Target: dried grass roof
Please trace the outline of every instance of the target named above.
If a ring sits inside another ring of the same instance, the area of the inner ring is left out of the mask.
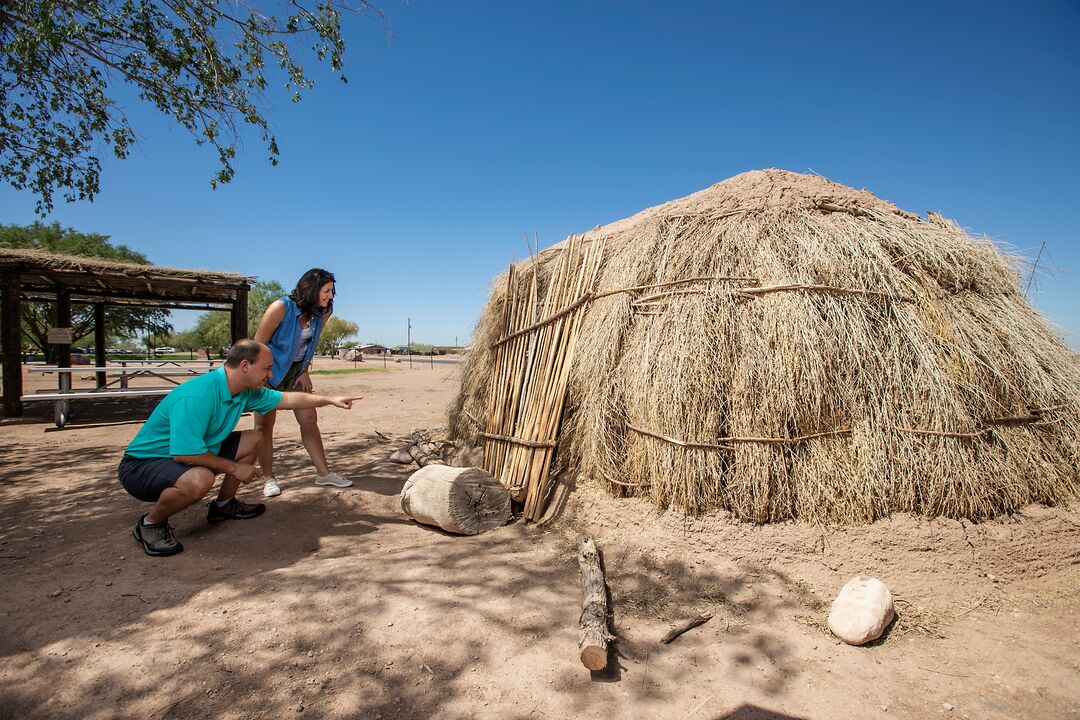
[[[25,297],[42,298],[54,295],[58,286],[65,287],[76,301],[116,300],[121,302],[139,300],[160,305],[172,304],[227,303],[235,300],[238,291],[248,289],[254,282],[253,278],[237,273],[191,269],[168,268],[152,265],[121,262],[99,258],[49,253],[35,250],[0,248],[0,275],[17,275]]]
[[[252,283],[253,279],[243,274],[208,270],[171,268],[154,265],[122,262],[100,258],[48,253],[42,251],[25,249],[0,248],[0,267],[31,265],[49,269],[82,272],[111,272],[167,278],[186,278],[229,283]]]
[[[987,240],[972,238],[953,222],[929,212],[926,221],[870,194],[814,176],[767,169],[745,174],[583,234],[583,240],[603,243],[603,264],[584,317],[572,362],[568,409],[559,441],[558,462],[620,494],[649,496],[659,507],[677,506],[694,513],[721,508],[758,523],[788,518],[863,523],[896,511],[979,519],[1011,511],[1029,502],[1059,503],[1080,495],[1080,361],[1023,298],[1011,259]],[[486,413],[493,343],[501,337],[506,286],[498,285],[479,321],[450,423],[458,435],[475,436]],[[562,243],[538,255],[535,276],[541,287]],[[515,273],[516,282],[529,283],[534,273]],[[538,319],[560,309],[540,308]]]

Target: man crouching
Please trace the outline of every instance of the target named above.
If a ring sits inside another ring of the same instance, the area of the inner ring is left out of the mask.
[[[254,465],[262,434],[255,430],[234,431],[241,414],[249,410],[263,414],[278,409],[304,409],[331,405],[350,410],[356,397],[329,397],[300,392],[281,392],[265,387],[274,362],[268,347],[252,340],[240,340],[229,350],[223,367],[179,385],[164,398],[129,445],[117,471],[122,487],[136,499],[155,504],[134,527],[133,535],[149,556],[166,556],[181,552],[184,546],[174,538],[168,518],[199,501],[212,489],[217,473],[225,473],[217,498],[208,505],[208,522],[256,518],[264,512],[266,505],[243,503],[234,497],[240,485],[260,477]]]

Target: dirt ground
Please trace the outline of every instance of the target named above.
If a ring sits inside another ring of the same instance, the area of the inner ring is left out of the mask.
[[[318,488],[291,416],[278,421],[277,458],[283,492],[257,520],[208,525],[202,504],[172,519],[187,551],[170,558],[148,558],[129,534],[145,506],[122,492],[114,473],[123,450],[151,409],[152,401],[86,405],[64,430],[54,427],[47,405],[29,406],[25,418],[0,420],[0,713],[1,718],[684,718],[1080,718],[1080,510],[1031,507],[1014,516],[979,524],[898,516],[863,528],[741,524],[723,515],[689,518],[580,487],[565,495],[560,517],[541,525],[512,524],[478,537],[455,537],[410,521],[399,511],[398,494],[411,469],[386,461],[393,449],[374,430],[396,437],[440,423],[458,381],[456,364],[392,365],[376,373],[316,376],[317,392],[363,394],[354,411],[319,411],[332,467],[356,482],[349,489]],[[618,639],[607,671],[591,675],[577,659],[580,588],[574,538],[579,529],[593,534],[604,555]],[[829,603],[844,582],[857,574],[870,574],[890,585],[900,616],[881,641],[861,649],[837,643],[824,627]],[[715,617],[665,646],[658,641],[671,626],[708,609]],[[352,367],[351,362],[319,361],[320,369]],[[244,500],[262,500],[257,487],[248,488]]]

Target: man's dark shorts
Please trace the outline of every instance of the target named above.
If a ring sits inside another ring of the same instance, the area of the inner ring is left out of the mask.
[[[170,458],[156,458],[142,459],[125,454],[120,462],[118,473],[121,484],[130,495],[144,502],[156,502],[164,490],[173,486],[180,476],[195,466],[180,463]],[[222,443],[218,456],[230,460],[235,460],[241,435],[241,431],[233,431]]]

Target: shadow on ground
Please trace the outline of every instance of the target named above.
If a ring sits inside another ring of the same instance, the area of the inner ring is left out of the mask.
[[[269,501],[267,514],[255,520],[208,525],[203,503],[176,515],[173,523],[187,551],[171,558],[148,558],[129,535],[145,506],[121,490],[114,474],[123,446],[67,448],[78,431],[76,426],[61,433],[43,433],[41,444],[29,452],[0,439],[6,462],[0,470],[0,583],[7,630],[0,639],[0,715],[29,718],[194,717],[277,717],[304,711],[307,717],[469,717],[463,709],[498,702],[512,686],[524,705],[540,706],[549,692],[563,695],[563,704],[581,716],[596,710],[596,698],[588,686],[606,685],[641,702],[670,702],[679,690],[670,682],[648,682],[638,673],[643,657],[657,678],[693,666],[719,668],[734,681],[764,662],[782,669],[761,682],[766,694],[778,694],[799,671],[781,637],[750,629],[744,618],[769,618],[788,608],[746,589],[753,568],[706,569],[648,555],[614,554],[607,559],[615,632],[620,635],[610,670],[591,679],[575,658],[580,594],[574,539],[557,525],[544,529],[517,524],[477,537],[456,537],[417,525],[400,514],[396,497],[412,469],[386,461],[391,446],[376,437],[330,432],[338,470],[357,483],[347,490],[317,488],[304,478],[309,462],[294,440],[278,448],[284,495]],[[718,608],[713,627],[740,640],[726,647],[689,635],[666,647],[655,642],[665,624],[703,606]],[[782,718],[748,709],[729,718]],[[504,717],[527,717],[524,709],[504,711]]]

